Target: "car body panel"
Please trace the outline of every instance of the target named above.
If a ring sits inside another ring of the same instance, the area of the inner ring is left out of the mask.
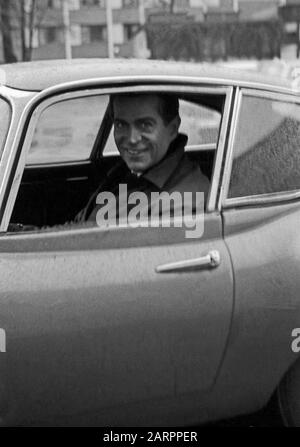
[[[219,380],[221,384],[226,379],[228,384],[234,379],[238,389],[243,388],[250,401],[250,390],[259,389],[257,395],[261,407],[271,395],[278,381],[297,359],[298,355],[292,351],[292,332],[295,327],[299,327],[300,315],[300,303],[299,299],[300,277],[299,263],[300,251],[300,237],[298,229],[300,206],[298,202],[281,204],[271,207],[249,207],[224,211],[224,238],[231,255],[235,280],[235,294],[233,324],[229,339],[227,354]],[[238,364],[238,368],[233,367]]]
[[[101,79],[105,82],[109,82],[113,79],[118,83],[142,81],[144,79],[149,81],[164,78],[166,82],[179,79],[183,82],[189,80],[195,82],[242,86],[260,86],[265,89],[275,90],[276,88],[293,92],[294,88],[291,80],[282,78],[278,76],[268,76],[257,73],[251,73],[222,67],[218,67],[213,64],[199,64],[184,62],[161,61],[153,60],[95,59],[88,59],[37,61],[28,63],[6,64],[1,67],[5,75],[3,84],[14,89],[33,91],[41,91],[60,84],[76,82],[83,82],[94,79],[95,81]]]
[[[88,230],[80,234],[67,233],[57,242],[55,233],[28,236],[4,237],[0,239],[2,281],[1,294],[1,323],[6,332],[7,342],[7,359],[6,364],[10,387],[7,423],[23,423],[27,418],[43,420],[80,413],[100,412],[107,408],[120,408],[119,420],[127,424],[125,407],[144,401],[151,406],[163,399],[167,408],[172,408],[178,399],[187,394],[208,392],[214,383],[224,352],[231,322],[233,285],[230,259],[226,248],[221,239],[221,215],[211,215],[207,220],[208,233],[197,242],[186,239],[182,228],[174,228],[170,239],[170,229],[160,229]],[[220,251],[221,263],[217,268],[161,274],[154,271],[158,264],[203,256],[212,249]],[[148,239],[148,244],[140,250],[141,244]],[[81,246],[79,250],[77,241],[81,238]],[[139,232],[140,240],[135,241]]]

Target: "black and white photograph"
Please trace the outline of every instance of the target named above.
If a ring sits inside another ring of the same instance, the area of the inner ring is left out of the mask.
[[[124,445],[155,442],[200,444],[202,428],[300,427],[300,0],[0,0],[0,428],[71,428],[88,427],[98,430],[99,443],[116,442]]]

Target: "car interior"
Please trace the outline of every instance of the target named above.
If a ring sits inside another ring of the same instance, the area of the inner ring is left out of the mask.
[[[115,154],[102,155],[113,125],[108,106],[95,139],[89,160],[72,162],[29,165],[25,165],[24,171],[9,226],[8,231],[22,231],[24,226],[51,227],[73,221],[75,216],[86,204],[91,195],[109,171],[117,162],[119,155]],[[210,179],[212,175],[216,150],[203,148],[200,143],[199,147],[186,147],[190,157],[198,162],[203,173]],[[201,95],[189,95],[180,95],[181,100],[203,105],[222,114],[226,96],[209,94]],[[21,230],[16,227],[15,223],[20,224]]]

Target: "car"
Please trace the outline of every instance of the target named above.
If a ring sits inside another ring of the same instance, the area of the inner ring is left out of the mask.
[[[1,426],[191,426],[258,411],[274,397],[286,425],[300,426],[300,236],[300,95],[292,80],[194,63],[146,60],[79,59],[70,61],[42,61],[2,65],[0,95],[0,211],[1,290],[0,297],[0,408]],[[189,136],[186,152],[210,180],[210,190],[202,213],[203,231],[195,237],[187,237],[185,225],[175,225],[172,216],[163,216],[153,225],[88,225],[76,223],[73,218],[120,157],[113,139],[113,123],[109,108],[110,95],[142,93],[172,94],[180,99],[181,131]]]

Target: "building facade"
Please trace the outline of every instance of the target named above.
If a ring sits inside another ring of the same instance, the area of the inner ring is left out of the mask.
[[[141,38],[139,31],[144,20],[151,22],[156,21],[163,23],[169,20],[187,20],[195,22],[211,21],[213,22],[239,20],[271,20],[278,17],[277,10],[282,0],[175,0],[172,14],[170,10],[170,0],[146,0],[139,2],[139,0],[109,0],[112,11],[112,31],[115,55],[123,57],[138,56],[139,52],[145,45],[145,39]],[[72,57],[108,57],[107,19],[105,6],[106,0],[37,0],[37,4],[40,9],[33,33],[32,46],[32,60],[64,58],[66,54],[65,45],[65,25],[62,5],[62,1],[68,2],[69,10],[69,34],[72,53]],[[16,22],[13,27],[13,41],[14,51],[18,59],[21,60],[20,30]]]

